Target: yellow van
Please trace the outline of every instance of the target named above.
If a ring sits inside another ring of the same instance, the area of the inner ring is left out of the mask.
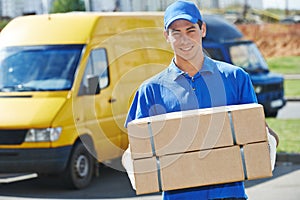
[[[129,104],[133,94],[142,81],[164,69],[169,63],[173,55],[163,36],[163,13],[85,13],[73,12],[71,13],[28,16],[18,17],[11,21],[2,31],[0,37],[0,173],[33,172],[43,175],[56,174],[63,178],[69,186],[79,189],[87,186],[98,171],[98,163],[120,157],[128,144],[126,129],[123,127]]]

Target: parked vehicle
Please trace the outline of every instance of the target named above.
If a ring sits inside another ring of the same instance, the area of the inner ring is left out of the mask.
[[[87,186],[98,171],[97,163],[120,157],[128,145],[127,133],[124,127],[125,118],[128,110],[130,98],[142,81],[165,68],[169,63],[173,55],[162,34],[162,15],[150,13],[78,13],[73,13],[29,16],[25,16],[13,19],[0,33],[0,165],[0,173],[33,172],[43,175],[58,175],[57,178],[63,178],[66,184],[74,188],[82,188]]]
[[[273,73],[268,69],[268,65],[257,47],[253,41],[245,40],[243,38],[243,34],[239,31],[237,27],[227,21],[220,16],[216,15],[205,15],[204,19],[207,25],[207,34],[203,42],[203,46],[209,56],[215,59],[227,62],[241,67],[249,73],[258,99],[258,102],[264,106],[265,114],[268,117],[276,117],[278,112],[286,103],[284,96],[284,79],[282,75]]]

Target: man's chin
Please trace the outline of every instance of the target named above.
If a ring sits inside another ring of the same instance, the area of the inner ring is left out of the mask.
[[[189,55],[185,55],[181,54],[177,56],[181,58],[179,59],[181,59],[188,62],[189,61],[194,60],[194,57],[196,56]]]

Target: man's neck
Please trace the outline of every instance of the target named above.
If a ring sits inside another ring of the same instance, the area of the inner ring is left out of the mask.
[[[195,60],[188,60],[190,61],[185,60],[178,56],[175,56],[175,64],[176,64],[178,68],[187,73],[188,73],[188,75],[192,77],[201,70],[204,62],[204,56],[199,56],[199,58]]]

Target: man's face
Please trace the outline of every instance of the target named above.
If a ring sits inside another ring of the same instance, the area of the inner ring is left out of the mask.
[[[175,20],[170,26],[166,33],[165,31],[165,36],[168,42],[170,42],[172,49],[174,50],[175,56],[179,57],[182,59],[189,61],[201,56],[202,54],[202,38],[205,34],[205,28],[203,25],[201,30],[198,24],[194,24],[186,20]]]

